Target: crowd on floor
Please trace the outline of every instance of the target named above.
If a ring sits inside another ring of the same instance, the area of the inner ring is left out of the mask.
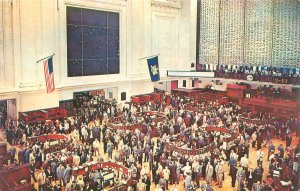
[[[284,121],[280,120],[267,124],[252,124],[240,121],[242,110],[240,106],[234,103],[220,104],[216,101],[203,100],[199,101],[176,95],[169,95],[171,99],[170,106],[164,102],[152,102],[141,104],[126,103],[120,108],[115,103],[109,102],[99,96],[93,96],[81,98],[73,116],[50,123],[26,124],[20,121],[17,127],[10,126],[6,131],[7,140],[10,145],[14,145],[9,151],[11,164],[16,164],[30,163],[32,181],[37,182],[38,190],[85,190],[102,190],[104,186],[102,174],[102,169],[86,171],[84,175],[77,176],[72,173],[72,169],[82,166],[89,162],[96,161],[100,162],[107,161],[119,164],[129,169],[132,181],[129,190],[141,191],[150,190],[151,183],[155,183],[155,191],[177,189],[172,186],[184,181],[184,190],[189,191],[198,189],[212,191],[212,182],[216,182],[218,186],[222,187],[224,176],[228,175],[232,178],[231,185],[239,191],[244,190],[265,191],[278,190],[278,179],[290,185],[296,190],[300,188],[300,171],[299,167],[300,151],[300,145],[291,145],[293,137],[292,133],[296,131],[297,140],[299,136],[298,127],[300,122],[293,118]],[[44,153],[44,149],[51,147],[51,142],[47,141],[28,142],[29,137],[38,136],[50,133],[58,133],[67,135],[72,141],[72,145],[62,151],[50,153]],[[108,124],[115,116],[123,120],[119,123],[126,124],[142,123],[143,130],[135,129],[128,131],[110,128]],[[168,150],[166,145],[172,142],[179,148],[194,149],[199,149],[209,145],[214,145],[214,150],[204,150],[200,154],[192,155],[179,153],[175,150]],[[249,147],[257,148],[255,155],[257,164],[255,168],[250,168],[249,153]],[[164,113],[165,119],[160,122],[155,122],[156,116],[147,115],[147,111],[156,111]],[[209,126],[223,127],[229,132],[209,131],[204,130]],[[272,141],[275,137],[286,141],[286,145],[280,145],[276,149]],[[268,155],[269,169],[264,169],[262,164],[264,155]],[[262,119],[273,117],[266,113],[259,113],[256,117]],[[229,142],[223,141],[234,134],[239,136]],[[262,145],[268,147],[268,154],[262,151]],[[267,179],[262,178],[265,170],[269,175]],[[159,132],[155,136],[151,133],[154,128]],[[195,111],[186,106],[192,103]],[[229,165],[229,172],[225,172],[225,165]],[[201,179],[206,181],[200,184]]]

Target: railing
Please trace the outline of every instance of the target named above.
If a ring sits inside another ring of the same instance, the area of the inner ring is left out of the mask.
[[[281,77],[269,75],[248,74],[229,73],[226,73],[221,71],[217,71],[216,73],[216,77],[219,78],[235,79],[240,80],[248,80],[249,77],[247,76],[251,75],[252,80],[255,81],[267,82],[279,84],[300,84],[300,78],[299,76],[287,77]]]
[[[72,174],[75,175],[81,175],[85,173],[86,171],[86,169],[91,170],[95,170],[102,169],[106,168],[113,169],[119,172],[122,171],[123,175],[123,176],[127,178],[125,181],[126,181],[126,184],[123,184],[123,183],[115,185],[107,189],[107,190],[114,191],[118,189],[116,188],[122,188],[123,191],[128,190],[126,189],[130,184],[131,180],[131,176],[129,171],[128,168],[118,164],[109,162],[98,162],[96,163],[86,163],[79,167],[74,167],[72,170]]]
[[[71,146],[72,140],[65,136],[66,135],[58,134],[47,134],[49,135],[44,135],[32,137],[28,137],[28,141],[30,144],[35,142],[38,141],[42,142],[47,141],[58,141],[59,144],[51,145],[50,144],[49,148],[43,149],[44,153],[45,154],[57,152],[62,150],[66,148],[69,149],[72,145]]]
[[[168,142],[165,145],[167,151],[174,151],[181,155],[191,155],[191,156],[203,154],[213,150],[214,149],[218,147],[212,144],[214,143],[212,143],[202,148],[196,149],[187,148],[183,148],[176,146],[174,143]],[[213,126],[209,126],[205,128],[208,131],[217,131],[225,133],[229,133],[229,130],[225,128],[217,127]],[[238,135],[235,133],[230,135],[232,136],[228,138],[224,138],[224,142],[230,142],[236,139]],[[177,137],[181,135],[179,134],[175,136]]]

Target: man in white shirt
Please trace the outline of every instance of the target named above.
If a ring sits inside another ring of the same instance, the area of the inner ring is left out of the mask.
[[[64,131],[67,135],[69,132],[69,124],[65,119],[64,124]]]
[[[80,140],[79,139],[79,133],[77,129],[75,128],[73,132],[73,136],[76,141]]]
[[[163,168],[161,164],[159,162],[158,167],[156,171],[156,175],[157,173],[158,175],[162,173],[163,172]]]
[[[75,167],[79,166],[80,162],[80,157],[78,155],[74,154],[73,157],[73,163]]]
[[[241,165],[245,170],[247,173],[248,171],[249,159],[247,158],[247,154],[246,154],[241,158],[240,163]]]
[[[191,166],[189,166],[189,162],[186,162],[186,166],[185,166],[181,169],[183,172],[185,176],[187,173],[191,173]]]
[[[136,190],[139,191],[146,191],[146,187],[145,183],[142,182],[142,179],[140,179],[136,186]]]
[[[43,169],[42,169],[38,176],[37,181],[38,179],[38,190],[40,191],[44,191],[45,184],[46,180],[46,175]]]
[[[153,190],[156,191],[163,191],[163,189],[159,186],[161,185],[157,184],[155,189]]]
[[[211,184],[211,181],[213,173],[213,167],[209,161],[206,168],[206,178],[205,176],[207,184]]]
[[[219,162],[218,162],[215,168],[217,178],[217,182],[220,188],[222,187],[222,185],[224,173],[223,165]]]
[[[251,136],[252,142],[252,148],[254,148],[256,146],[257,134],[255,131]]]
[[[269,161],[271,161],[274,157],[275,159],[274,150],[271,150],[269,158]]]
[[[140,174],[141,174],[141,177],[147,176],[149,174],[149,170],[146,165],[143,165],[143,169],[142,167]]]
[[[164,170],[163,171],[163,175],[166,182],[166,188],[168,191],[168,186],[170,174],[170,171],[167,166],[166,166]]]
[[[72,184],[71,180],[66,184],[65,191],[72,191]]]
[[[170,190],[171,191],[178,191],[177,187],[176,189],[176,184],[175,186],[174,184]]]
[[[97,138],[96,138],[94,142],[93,141],[94,155],[97,156],[99,155],[99,148],[100,144]]]
[[[238,156],[234,151],[235,150],[231,150],[230,157],[231,158],[235,159],[237,162]]]
[[[83,126],[81,130],[82,138],[81,142],[82,140],[83,144],[86,140],[87,142],[88,136],[88,132],[85,126]]]
[[[185,191],[188,191],[191,185],[192,179],[191,174],[190,176],[190,172],[186,172],[188,173],[185,175],[187,175],[184,181]]]
[[[84,189],[82,188],[86,185],[85,184],[83,180],[83,177],[80,176],[78,179],[79,179],[77,183],[79,186],[82,191]]]
[[[264,154],[264,152],[260,149],[256,152],[257,165],[258,167],[260,163],[262,165]]]

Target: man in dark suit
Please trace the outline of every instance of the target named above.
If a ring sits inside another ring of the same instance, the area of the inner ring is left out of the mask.
[[[31,163],[30,166],[30,173],[31,177],[34,181],[35,183],[37,180],[35,176],[35,167],[33,163]]]
[[[71,189],[74,190],[80,190],[80,186],[77,184],[75,180],[72,182]]]
[[[254,191],[262,191],[263,189],[262,184],[261,186],[260,181],[257,181],[257,183],[254,183],[252,189]]]
[[[90,186],[89,182],[86,182],[86,184],[83,188],[83,191],[90,191],[94,189]]]
[[[176,183],[176,177],[177,179],[176,174],[176,168],[177,168],[175,163],[173,162],[171,162],[169,166],[171,167],[169,167],[170,169],[170,184],[172,184],[172,185]]]
[[[290,146],[292,141],[292,137],[289,133],[288,136],[286,138],[286,148]]]
[[[69,181],[71,176],[71,168],[69,164],[67,164],[67,167],[64,172],[64,179],[66,185]]]
[[[235,187],[236,179],[237,172],[238,170],[236,166],[237,165],[231,165],[230,168],[230,172],[232,180],[231,183],[232,187]]]
[[[32,152],[28,149],[27,148],[24,154],[24,163],[29,163],[30,156],[30,152]]]
[[[48,166],[47,169],[44,170],[46,176],[50,183],[52,180],[52,175],[50,166]]]
[[[56,183],[53,188],[53,191],[61,191],[61,187],[59,182],[56,182]]]
[[[80,163],[79,164],[80,166],[86,162],[87,160],[86,156],[83,150],[80,157]]]
[[[148,176],[144,176],[143,181],[146,185],[146,191],[150,191],[151,182],[150,177],[151,176],[146,175]]]
[[[56,161],[52,160],[51,163],[51,171],[53,179],[56,180],[57,178],[57,166]]]
[[[25,150],[21,148],[20,148],[18,152],[18,159],[19,165],[23,164],[24,162],[25,154]]]
[[[62,184],[64,176],[65,170],[64,166],[60,163],[57,169],[56,170],[56,176],[59,181],[60,181],[60,186]]]

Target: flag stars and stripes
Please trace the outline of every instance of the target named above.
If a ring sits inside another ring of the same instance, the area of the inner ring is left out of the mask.
[[[53,66],[52,57],[48,58],[48,59],[44,61],[44,70],[46,86],[47,93],[50,93],[54,91],[55,89],[54,79],[54,75]]]

